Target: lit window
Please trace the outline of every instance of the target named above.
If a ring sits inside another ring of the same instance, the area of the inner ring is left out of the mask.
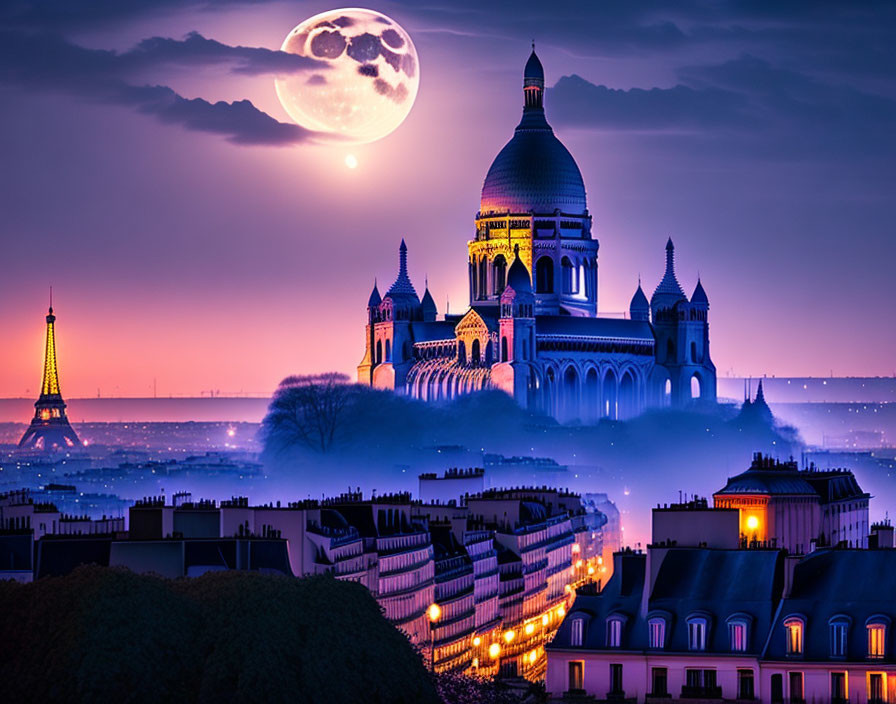
[[[582,646],[583,642],[584,624],[584,619],[580,618],[576,618],[571,621],[571,631],[570,642],[571,646],[578,647]]]
[[[648,621],[649,637],[649,647],[653,649],[659,649],[664,648],[665,638],[665,620],[661,618],[653,618]]]
[[[847,653],[847,643],[848,621],[843,617],[830,621],[830,655],[836,657],[845,657]]]
[[[802,655],[803,651],[803,631],[804,625],[802,620],[798,618],[791,618],[784,621],[786,633],[786,650],[787,654],[793,656]]]
[[[872,623],[867,626],[868,636],[868,657],[877,659],[885,657],[886,631],[886,625],[882,623]]]
[[[688,636],[689,650],[696,651],[703,651],[706,647],[706,630],[707,624],[705,618],[693,618],[688,620]]]
[[[621,646],[622,620],[618,618],[607,620],[607,647],[612,647],[617,648]]]
[[[742,621],[733,621],[729,623],[729,634],[730,648],[732,652],[745,652],[747,649],[747,624]]]

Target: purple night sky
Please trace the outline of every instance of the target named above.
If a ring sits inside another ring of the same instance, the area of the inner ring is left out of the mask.
[[[284,113],[274,89],[275,74],[310,69],[277,51],[289,30],[312,14],[337,7],[316,2],[224,2],[24,0],[0,9],[0,125],[2,237],[0,300],[4,333],[0,397],[35,395],[39,384],[47,287],[53,284],[63,393],[67,396],[151,395],[155,378],[159,395],[270,391],[286,374],[334,369],[352,374],[363,353],[365,306],[375,275],[386,288],[395,276],[399,240],[407,238],[411,274],[420,293],[426,275],[440,310],[467,306],[466,252],[485,172],[520,120],[522,71],[533,37],[546,72],[548,119],[581,168],[600,246],[599,309],[606,313],[626,310],[640,276],[649,295],[661,276],[667,236],[675,240],[679,280],[690,295],[699,273],[711,301],[712,355],[721,375],[892,375],[896,333],[892,302],[896,171],[896,6],[888,3],[677,2],[672,9],[660,3],[383,2],[374,6],[408,30],[420,55],[421,83],[415,106],[401,128],[377,143],[350,147],[317,144]],[[358,156],[358,169],[345,168],[348,153]]]

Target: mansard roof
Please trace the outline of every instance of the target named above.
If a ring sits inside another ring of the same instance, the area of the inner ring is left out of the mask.
[[[823,549],[809,554],[795,566],[791,593],[781,602],[763,658],[774,660],[787,660],[784,623],[790,616],[799,615],[804,619],[804,653],[801,659],[808,661],[833,660],[830,653],[830,621],[845,616],[848,623],[846,656],[835,658],[839,661],[867,661],[868,637],[865,625],[876,620],[896,622],[896,603],[892,597],[896,592],[896,550]],[[889,631],[883,664],[896,662],[896,651]]]
[[[549,648],[571,648],[571,620],[579,616],[586,619],[583,647],[590,650],[633,651],[659,652],[649,648],[649,620],[657,615],[665,619],[665,652],[688,652],[688,618],[699,617],[708,619],[706,652],[731,653],[727,624],[728,620],[741,619],[749,621],[747,652],[758,654],[764,645],[783,584],[783,552],[775,550],[726,550],[702,548],[653,548],[649,560],[661,560],[647,605],[642,605],[647,560],[644,555],[616,553],[614,573],[603,592],[594,595],[579,593],[565,620]],[[606,620],[614,617],[623,619],[621,648],[606,648]]]

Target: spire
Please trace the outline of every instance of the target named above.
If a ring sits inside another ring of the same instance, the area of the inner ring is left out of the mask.
[[[709,305],[708,297],[702,285],[700,278],[698,277],[698,281],[694,291],[691,297],[691,303],[696,306],[704,307],[708,309]]]
[[[432,322],[436,320],[437,316],[437,307],[433,298],[428,288],[428,276],[425,281],[425,291],[421,303],[424,322]]]
[[[629,313],[632,320],[647,321],[649,318],[649,303],[646,296],[643,291],[639,277],[638,287],[630,303]]]
[[[685,299],[684,293],[676,277],[674,267],[674,245],[670,237],[667,242],[666,247],[666,266],[664,275],[653,295],[654,300],[660,295],[671,296],[677,299]]]
[[[544,80],[544,71],[541,63],[534,50],[534,42],[533,40],[532,51],[524,69],[524,111],[532,109],[541,110],[543,106]]]
[[[55,333],[54,330],[56,317],[53,313],[52,300],[46,318],[46,329],[45,352],[44,367],[41,391],[41,396],[56,396],[60,395],[58,374],[56,358]]]
[[[755,402],[758,403],[766,404],[765,400],[764,395],[762,380],[760,378],[759,382],[756,395]]]
[[[407,246],[403,237],[399,249],[399,269],[397,277],[395,281],[387,292],[387,296],[406,295],[410,295],[417,299],[417,295],[407,271]]]
[[[380,294],[378,290],[377,281],[375,277],[374,285],[368,301],[368,307],[373,307],[379,305],[381,302],[381,298]]]

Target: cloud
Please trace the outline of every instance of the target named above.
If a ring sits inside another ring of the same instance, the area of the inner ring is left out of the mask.
[[[680,69],[678,84],[667,88],[617,90],[593,84],[578,76],[562,77],[549,92],[551,120],[556,124],[583,129],[639,130],[682,135],[707,140],[725,140],[731,148],[761,150],[753,153],[764,155],[776,153],[783,156],[848,154],[855,157],[891,155],[896,151],[896,142],[890,129],[896,117],[896,100],[773,65],[756,57],[745,55],[723,63]]]
[[[160,37],[154,37],[142,41],[133,49],[119,56],[124,65],[134,67],[173,64],[190,66],[228,63],[235,64],[232,72],[250,75],[296,73],[314,69],[327,71],[329,66],[326,62],[285,52],[256,47],[230,46],[204,37],[197,32],[191,32],[182,40]]]
[[[274,52],[227,46],[193,34],[181,43],[175,40],[143,42],[137,49],[121,54],[109,51],[80,47],[58,36],[6,31],[0,33],[0,80],[24,90],[65,92],[82,98],[131,107],[164,123],[179,125],[187,129],[225,136],[233,143],[251,145],[288,145],[309,141],[316,134],[295,124],[282,123],[257,108],[249,100],[211,103],[200,98],[187,99],[166,86],[135,85],[128,78],[136,69],[173,61],[193,65],[237,60],[240,70],[258,73],[285,70],[306,70],[314,64],[283,62]]]

